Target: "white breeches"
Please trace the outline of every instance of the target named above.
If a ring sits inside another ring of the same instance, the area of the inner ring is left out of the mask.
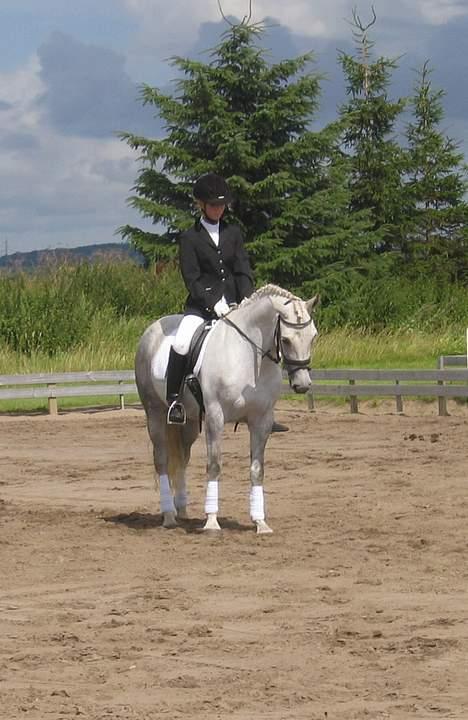
[[[186,355],[189,350],[191,340],[196,330],[205,321],[201,317],[194,315],[185,315],[182,320],[179,326],[173,343],[173,347],[176,352],[181,355]]]

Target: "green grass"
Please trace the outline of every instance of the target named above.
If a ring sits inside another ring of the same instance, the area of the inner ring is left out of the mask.
[[[138,341],[150,321],[145,318],[118,319],[109,317],[104,323],[103,315],[93,321],[89,342],[80,345],[72,351],[58,353],[52,357],[44,353],[34,353],[30,356],[14,352],[5,346],[0,346],[0,375],[109,370],[124,370],[133,369],[135,352]],[[63,409],[112,406],[119,407],[119,398],[110,396],[86,397],[80,398],[58,398],[59,411]],[[0,412],[7,413],[36,412],[47,412],[47,399],[37,399],[0,401]],[[138,396],[126,395],[125,400],[126,405],[137,402]]]
[[[37,352],[30,355],[14,352],[5,345],[0,346],[0,374],[18,374],[83,371],[110,370],[125,370],[133,368],[135,352],[138,341],[145,329],[150,323],[149,319],[143,318],[120,319],[113,317],[101,316],[93,321],[88,341],[67,352],[58,352],[53,356]]]
[[[317,368],[428,369],[435,369],[439,355],[458,354],[465,354],[466,350],[464,334],[454,329],[439,333],[431,333],[412,330],[393,330],[376,333],[350,328],[341,328],[319,335],[313,356],[312,365]]]
[[[438,356],[449,354],[466,354],[465,334],[455,329],[439,333],[431,333],[408,330],[384,331],[377,333],[351,328],[342,328],[319,334],[314,350],[312,363],[315,368],[392,368],[399,369],[424,368],[435,369]],[[14,352],[4,345],[0,347],[0,374],[21,374],[45,372],[61,372],[103,370],[120,370],[133,368],[135,352],[139,338],[150,321],[145,318],[120,319],[109,318],[103,323],[102,318],[92,328],[88,342],[68,352],[60,352],[53,356],[39,353],[28,355]]]
[[[376,333],[348,328],[343,328],[319,334],[312,360],[312,366],[316,368],[435,369],[438,357],[443,354],[462,354],[466,353],[465,334],[455,329],[449,329],[442,333],[431,333],[412,330],[385,331]],[[117,319],[101,315],[92,325],[89,341],[72,351],[59,353],[53,356],[37,353],[30,356],[14,352],[0,345],[0,374],[24,374],[35,373],[108,370],[125,370],[133,368],[135,351],[139,338],[150,321],[145,318]],[[48,402],[42,399],[0,401],[0,412],[46,412]],[[114,398],[102,397],[64,398],[58,400],[59,409],[114,406]],[[137,396],[128,396],[126,404],[137,402]],[[119,405],[118,397],[115,397],[115,408]]]
[[[101,409],[120,409],[120,401],[118,396],[85,396],[87,397],[59,398],[57,400],[59,412],[73,410],[82,410],[98,408]],[[21,414],[48,413],[48,407],[47,399],[39,398],[34,398],[30,399],[21,399],[0,401],[0,413],[9,414]],[[125,407],[139,406],[140,402],[137,394],[125,394]]]

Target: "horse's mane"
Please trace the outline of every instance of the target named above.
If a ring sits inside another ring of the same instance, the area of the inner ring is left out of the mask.
[[[243,299],[239,306],[244,307],[265,296],[274,296],[283,297],[289,300],[302,300],[297,296],[296,296],[287,290],[273,284],[268,284],[261,287],[248,297]]]

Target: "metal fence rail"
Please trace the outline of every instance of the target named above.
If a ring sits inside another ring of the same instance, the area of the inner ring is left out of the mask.
[[[312,385],[309,394],[309,406],[312,410],[314,406],[314,397],[321,396],[348,397],[352,414],[358,412],[358,397],[380,397],[391,396],[395,398],[397,412],[403,412],[403,397],[438,397],[438,415],[447,415],[447,398],[468,398],[468,369],[421,370],[356,370],[352,369],[336,370],[311,370]],[[336,381],[347,381],[346,385],[336,383]]]
[[[468,368],[468,359],[466,355],[444,355],[439,357],[438,362],[438,368],[443,369],[447,367],[453,367]]]
[[[16,399],[47,398],[49,414],[57,414],[58,410],[57,398],[71,397],[114,396],[119,398],[119,405],[122,410],[125,406],[125,395],[137,393],[134,371],[129,369],[122,371],[106,371],[51,373],[28,374],[22,375],[0,375],[0,400]]]
[[[447,398],[468,398],[468,368],[446,359],[460,356],[443,356],[438,363],[442,369],[432,370],[390,370],[328,369],[311,371],[312,386],[308,394],[309,408],[314,410],[314,399],[318,397],[349,397],[350,412],[358,413],[358,398],[394,396],[397,412],[403,412],[403,397],[437,397],[439,415],[447,415]],[[0,375],[0,400],[17,399],[47,398],[49,414],[58,413],[58,399],[67,397],[118,396],[120,409],[125,407],[125,396],[137,394],[134,370],[119,371],[72,372],[66,373],[44,373],[24,375]],[[283,386],[283,394],[292,393],[286,381]],[[455,365],[460,369],[448,369],[448,365]]]

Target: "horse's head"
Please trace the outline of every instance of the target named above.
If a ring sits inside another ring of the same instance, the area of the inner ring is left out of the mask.
[[[311,384],[309,369],[313,343],[318,333],[312,317],[313,310],[319,301],[319,296],[317,295],[307,301],[303,301],[298,298],[290,299],[278,298],[279,302],[277,306],[278,312],[277,345],[285,367],[288,373],[290,385],[296,393],[303,393],[307,392]]]

